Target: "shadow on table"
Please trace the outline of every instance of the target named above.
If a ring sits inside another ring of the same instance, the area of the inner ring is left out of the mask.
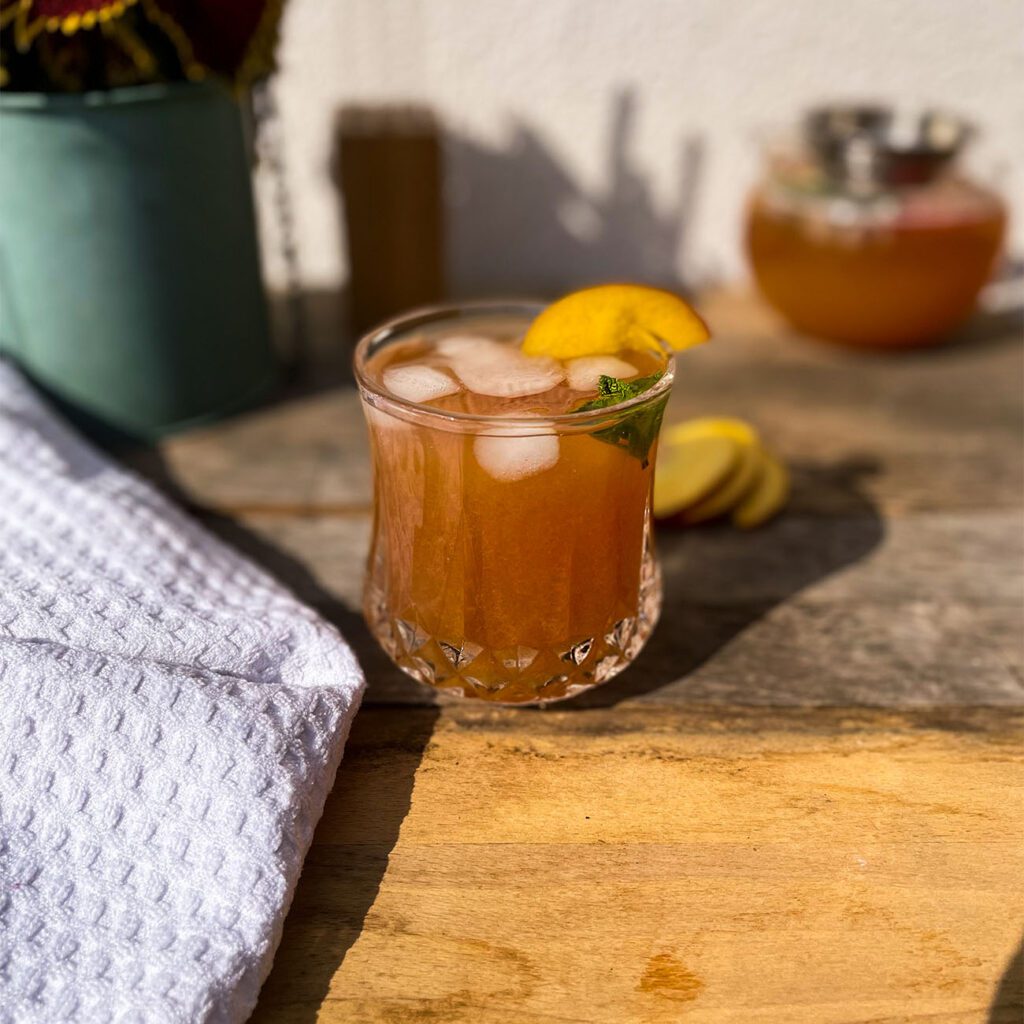
[[[979,307],[950,341],[964,343],[974,348],[989,345],[1019,344],[1024,336],[1024,257],[1011,257],[1005,259],[999,272],[983,293]]]
[[[876,461],[866,458],[830,466],[800,465],[793,467],[793,492],[788,512],[763,530],[744,532],[725,525],[692,530],[660,530],[657,539],[664,583],[664,600],[660,624],[633,666],[615,680],[560,706],[565,709],[607,707],[646,695],[679,680],[683,687],[690,676],[728,643],[794,594],[863,559],[878,546],[884,535],[884,523],[874,502],[862,491],[862,480],[880,469]],[[711,692],[706,684],[688,694],[696,701],[727,699],[741,703],[752,698],[764,703],[801,703],[787,679],[768,684],[780,692],[736,693],[737,681],[722,684],[722,692]]]
[[[966,346],[973,350],[986,346],[1000,346],[1010,344],[1019,344],[1024,333],[1024,309],[1019,305],[993,310],[978,309],[972,316],[947,343],[946,348]]]
[[[314,1024],[333,977],[363,930],[365,920],[376,899],[403,822],[409,810],[416,773],[440,712],[435,706],[410,706],[397,716],[385,708],[364,706],[354,721],[335,784],[329,796],[289,912],[273,970],[264,985],[252,1021],[277,1022],[285,1013],[290,1024]],[[422,690],[390,662],[369,632],[361,616],[323,589],[304,565],[229,517],[190,507],[211,533],[268,571],[338,628],[354,650],[368,680],[387,684],[388,694],[401,700],[406,691],[422,705]],[[190,505],[156,451],[135,460],[136,467],[180,505]]]
[[[1024,1018],[1024,936],[1008,963],[995,991],[988,1013],[987,1024],[1019,1024]]]
[[[274,967],[261,992],[253,1022],[278,1020],[286,1005],[291,1024],[313,1024],[334,976],[363,930],[365,920],[377,896],[410,804],[416,771],[432,735],[439,711],[436,707],[408,707],[400,716],[367,706],[356,716],[334,787],[329,796],[289,912]],[[228,517],[203,513],[204,525],[228,544],[266,569],[339,628],[354,650],[369,681],[387,680],[391,694],[405,687],[417,694],[421,691],[391,663],[370,634],[361,616],[324,590],[303,565]]]
[[[327,801],[290,908],[272,970],[261,991],[252,1023],[286,1020],[291,1024],[315,1024],[321,1005],[329,998],[332,980],[362,933],[388,868],[389,859],[410,806],[416,771],[433,732],[439,709],[426,707],[407,708],[398,716],[391,709],[367,707],[356,716],[334,788]],[[395,923],[381,920],[379,927],[386,929]]]

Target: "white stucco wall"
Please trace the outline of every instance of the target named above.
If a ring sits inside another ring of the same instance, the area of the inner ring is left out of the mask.
[[[334,114],[344,103],[428,105],[443,123],[446,141],[449,279],[455,294],[565,286],[600,277],[719,279],[744,273],[739,234],[743,200],[758,166],[753,138],[759,127],[786,121],[807,105],[829,97],[895,100],[951,107],[976,121],[984,133],[971,162],[985,175],[1000,177],[1005,194],[1024,197],[1024,4],[1019,0],[293,0],[286,15],[277,89],[303,280],[313,286],[336,286],[346,275],[337,193],[328,173]],[[275,223],[260,184],[270,274],[281,278]],[[1022,215],[1014,226],[1014,249],[1023,248]]]

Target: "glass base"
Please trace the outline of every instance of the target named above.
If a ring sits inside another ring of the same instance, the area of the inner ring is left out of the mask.
[[[609,622],[606,630],[597,635],[570,639],[558,649],[537,649],[524,645],[492,650],[469,639],[434,637],[415,620],[391,616],[386,596],[370,576],[365,592],[364,613],[371,632],[395,664],[415,680],[446,693],[506,706],[545,705],[573,697],[615,677],[635,659],[656,625],[661,605],[661,577],[653,554],[648,547],[643,560],[636,615]]]

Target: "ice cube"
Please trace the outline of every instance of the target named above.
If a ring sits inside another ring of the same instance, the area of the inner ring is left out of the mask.
[[[569,387],[577,391],[592,391],[598,388],[599,379],[602,375],[620,379],[626,379],[637,375],[638,371],[632,364],[613,356],[581,356],[566,363],[566,374]]]
[[[452,358],[452,369],[467,389],[473,393],[495,397],[512,398],[544,393],[560,384],[564,378],[564,372],[556,361],[547,357],[531,357],[522,355],[517,349],[501,346],[484,357],[476,352]]]
[[[452,335],[438,341],[435,348],[440,355],[447,357],[457,357],[478,355],[482,358],[490,356],[495,349],[504,348],[503,344],[490,337],[469,335]]]
[[[559,439],[552,434],[535,434],[524,436],[501,436],[479,435],[474,442],[474,454],[481,467],[493,478],[507,482],[523,479],[553,467],[559,459]]]
[[[402,365],[385,369],[382,379],[384,386],[390,393],[401,399],[416,403],[424,403],[461,391],[461,385],[446,372],[434,367],[419,365]]]

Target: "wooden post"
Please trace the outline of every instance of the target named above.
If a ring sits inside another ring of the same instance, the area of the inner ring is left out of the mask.
[[[439,301],[444,295],[442,197],[442,159],[439,132],[434,116],[426,109],[405,107],[345,107],[337,119],[335,177],[341,190],[349,265],[351,323],[355,333],[362,332],[383,319],[410,308]]]

